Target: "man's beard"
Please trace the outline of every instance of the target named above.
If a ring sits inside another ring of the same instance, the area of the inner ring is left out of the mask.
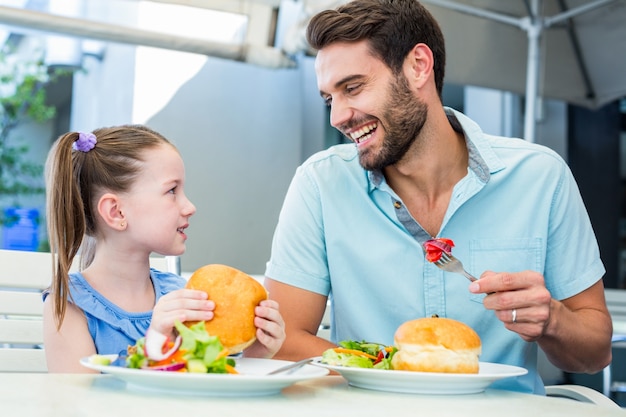
[[[417,138],[427,118],[428,107],[423,101],[415,97],[408,84],[406,78],[403,74],[399,74],[390,82],[388,99],[384,105],[383,119],[379,120],[379,128],[383,123],[386,129],[384,140],[379,152],[375,153],[371,148],[359,152],[359,161],[363,168],[370,171],[381,170],[386,167],[398,163],[405,155]]]

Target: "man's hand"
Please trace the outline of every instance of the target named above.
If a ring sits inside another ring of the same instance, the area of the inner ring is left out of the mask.
[[[612,321],[605,302],[603,283],[601,279],[585,290],[571,297],[560,301],[552,298],[545,285],[544,277],[537,272],[529,271],[514,273],[498,273],[486,271],[479,280],[470,284],[469,288],[472,293],[488,293],[483,302],[485,308],[492,310],[508,329],[519,334],[525,341],[531,342],[536,341],[552,363],[566,372],[583,373],[595,373],[600,371],[611,362],[611,353]]]
[[[541,338],[549,325],[551,317],[551,304],[552,298],[550,293],[547,289],[542,275],[533,271],[527,271],[515,273],[499,273],[487,271],[481,275],[480,280],[470,284],[469,289],[472,293],[487,293],[483,303],[486,308],[494,311],[496,315],[504,324],[506,328],[519,334],[524,340],[531,342]]]

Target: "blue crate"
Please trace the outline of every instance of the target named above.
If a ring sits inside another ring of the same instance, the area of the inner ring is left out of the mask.
[[[38,231],[39,223],[39,211],[36,209],[19,208],[11,207],[4,210],[4,216],[7,221],[2,228],[2,248],[5,249],[29,251],[37,251],[39,244],[39,235]]]

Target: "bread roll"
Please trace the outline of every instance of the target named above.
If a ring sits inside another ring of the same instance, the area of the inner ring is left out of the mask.
[[[211,300],[215,302],[214,318],[205,322],[206,330],[210,335],[219,337],[222,344],[232,354],[240,352],[253,343],[256,339],[256,328],[254,324],[255,313],[254,309],[263,300],[268,299],[268,294],[265,288],[258,281],[246,274],[234,268],[224,265],[212,264],[201,267],[194,272],[187,283],[186,288],[201,290],[206,292]],[[196,322],[187,322],[187,326]]]
[[[457,373],[479,373],[479,356],[481,352],[481,340],[475,331],[470,327],[459,321],[451,319],[434,317],[435,318],[420,318],[403,323],[396,331],[394,337],[394,342],[398,350],[392,358],[392,365],[394,370],[402,370],[426,372]]]

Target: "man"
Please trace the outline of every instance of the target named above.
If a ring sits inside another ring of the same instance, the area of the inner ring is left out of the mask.
[[[543,349],[552,363],[565,371],[595,373],[610,363],[612,325],[604,299],[602,277],[605,272],[589,219],[570,169],[555,152],[527,141],[485,135],[467,116],[442,106],[441,97],[445,63],[444,41],[439,26],[427,10],[416,0],[357,0],[312,17],[307,30],[308,42],[318,51],[315,67],[321,97],[331,107],[330,123],[355,143],[340,145],[314,155],[298,169],[287,194],[274,237],[271,257],[266,270],[266,283],[271,297],[279,301],[286,323],[287,339],[277,357],[293,360],[318,355],[334,344],[315,336],[329,296],[332,303],[332,341],[361,340],[391,344],[395,330],[404,321],[436,314],[465,322],[477,331],[484,345],[480,360],[522,366],[530,371],[526,376],[498,381],[496,387],[542,394],[544,386],[536,371],[537,345]],[[469,284],[461,275],[446,274],[425,260],[421,244],[431,237],[445,237],[455,241],[454,253],[480,281]]]

